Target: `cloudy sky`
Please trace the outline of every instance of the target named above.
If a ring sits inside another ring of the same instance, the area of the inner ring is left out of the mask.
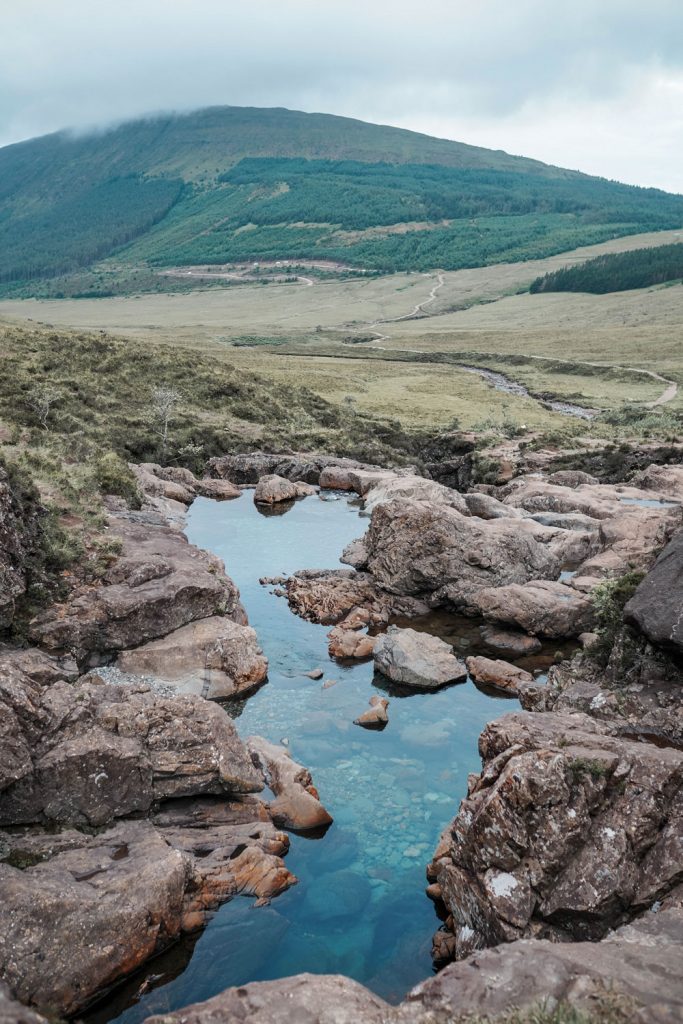
[[[22,0],[3,3],[0,37],[0,146],[67,126],[85,128],[146,113],[221,104],[277,106],[342,114],[508,151],[624,181],[683,192],[683,0],[432,0],[428,3],[398,0],[184,0]]]

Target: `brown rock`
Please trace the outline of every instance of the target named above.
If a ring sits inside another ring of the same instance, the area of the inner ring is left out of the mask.
[[[46,821],[101,826],[118,817],[147,812],[156,800],[202,793],[240,793],[257,791],[263,787],[229,717],[218,707],[195,696],[160,697],[147,686],[108,685],[86,677],[75,684],[58,682],[45,690],[25,676],[15,672],[0,679],[0,720],[10,724],[13,739],[0,758],[0,825]]]
[[[354,724],[371,729],[383,729],[388,722],[388,715],[387,711],[389,704],[388,700],[378,695],[373,695],[369,701],[370,707],[357,718],[354,720]]]
[[[521,657],[531,655],[541,650],[542,644],[537,638],[524,633],[513,630],[509,630],[489,624],[481,627],[480,632],[481,638],[487,647],[499,653],[515,657]]]
[[[364,659],[372,656],[375,642],[375,638],[352,629],[344,628],[340,625],[335,627],[327,634],[329,639],[328,650],[330,657],[345,659]]]
[[[195,693],[208,699],[220,699],[253,689],[266,679],[268,664],[259,647],[255,631],[251,627],[240,625],[228,618],[213,616],[186,625],[165,636],[119,655],[116,665],[123,672],[154,677],[169,683],[177,693]]]
[[[322,679],[324,674],[323,669],[317,668],[304,673],[305,676],[311,679],[316,680]]]
[[[448,683],[460,681],[466,678],[467,672],[466,666],[454,654],[451,646],[438,638],[422,632],[390,626],[386,633],[377,638],[374,647],[375,668],[392,681],[411,688],[424,690],[435,689]]]
[[[309,771],[294,761],[288,750],[253,735],[247,741],[247,747],[254,763],[260,770],[266,783],[275,794],[275,800],[270,803],[270,812],[275,823],[287,828],[303,831],[328,827],[333,820],[320,801]]]
[[[268,475],[260,478],[254,492],[254,502],[269,505],[293,500],[316,493],[316,487],[307,483],[294,482],[276,475]]]
[[[571,637],[590,630],[594,624],[594,611],[590,600],[565,584],[544,580],[534,580],[523,585],[517,584],[479,589],[471,598],[470,605],[472,610],[488,619],[517,626],[529,633],[552,637]]]
[[[494,660],[480,656],[478,657],[468,657],[466,661],[467,669],[472,678],[477,682],[494,687],[508,693],[516,694],[521,684],[531,684],[535,681],[532,674],[503,660]]]
[[[203,478],[196,481],[195,486],[195,490],[198,495],[220,501],[229,500],[240,497],[242,492],[238,487],[227,480],[219,480],[208,478]]]
[[[222,560],[189,544],[183,535],[167,527],[153,526],[111,517],[109,521],[111,535],[120,538],[123,544],[121,555],[108,572],[101,585],[77,588],[65,603],[53,606],[33,620],[29,631],[35,642],[51,651],[71,651],[81,665],[99,663],[107,656],[165,635],[194,620],[222,614],[243,623],[247,620],[235,584],[225,575]]]
[[[249,485],[255,484],[264,476],[274,474],[293,481],[302,481],[313,484],[319,484],[323,469],[330,467],[338,471],[352,468],[372,470],[378,468],[350,459],[313,453],[266,454],[261,451],[243,454],[229,455],[211,459],[208,465],[208,475],[215,478],[226,479],[238,484]],[[336,484],[327,482],[319,486],[336,487]],[[338,489],[346,489],[342,485]]]

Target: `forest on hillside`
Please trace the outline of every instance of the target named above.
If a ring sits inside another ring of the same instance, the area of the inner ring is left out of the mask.
[[[597,294],[643,288],[683,280],[683,242],[651,248],[643,248],[621,253],[602,255],[578,265],[561,269],[536,279],[529,288],[532,293],[568,291],[577,292],[587,292]]]

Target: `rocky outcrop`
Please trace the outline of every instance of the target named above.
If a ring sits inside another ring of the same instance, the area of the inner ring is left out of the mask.
[[[551,637],[573,637],[590,630],[595,622],[594,610],[589,598],[564,584],[545,580],[534,580],[522,585],[518,584],[480,589],[471,598],[470,609],[488,619],[516,626],[530,634]]]
[[[462,959],[477,949],[532,936],[557,940],[595,940],[665,897],[681,880],[680,830],[683,823],[683,751],[637,742],[612,734],[608,726],[580,714],[518,714],[506,715],[487,726],[479,739],[484,771],[472,779],[458,815],[443,836],[427,875],[437,884],[448,916],[436,947],[440,958]]]
[[[20,670],[7,670],[0,678],[0,719],[9,725],[9,746],[0,759],[0,825],[46,822],[101,826],[121,816],[147,813],[155,802],[168,798],[207,793],[248,793],[260,790],[263,786],[229,718],[220,708],[195,696],[167,697],[155,693],[147,684],[120,686],[105,684],[96,677],[85,677],[74,684],[60,681],[45,689]]]
[[[407,595],[428,595],[432,604],[449,602],[456,606],[466,605],[477,589],[513,583],[521,583],[534,578],[557,578],[562,560],[553,545],[557,533],[524,520],[502,518],[488,522],[460,514],[456,509],[417,501],[403,500],[378,504],[374,510],[366,539],[369,572],[380,586],[393,593]]]
[[[368,573],[341,569],[337,570],[301,570],[288,579],[285,586],[289,607],[299,616],[310,621],[328,625],[335,625],[345,619],[357,609],[362,608],[365,614],[364,624],[382,625],[388,622],[390,615],[418,615],[427,611],[427,604],[409,597],[395,596],[380,589]]]
[[[239,497],[241,493],[240,489],[228,480],[198,479],[191,471],[181,467],[164,467],[153,463],[131,464],[130,468],[134,475],[140,491],[147,499],[161,498],[171,501],[175,501],[187,506],[191,504],[198,495],[216,500],[228,500]]]
[[[683,465],[679,464],[673,465],[662,465],[652,464],[635,475],[632,482],[635,487],[649,491],[653,491],[660,495],[664,495],[676,500],[683,502]]]
[[[456,657],[451,646],[437,637],[408,628],[392,626],[376,641],[373,653],[375,668],[393,682],[412,689],[432,690],[447,684],[464,680],[468,674],[465,664]]]
[[[556,943],[531,939],[476,953],[468,961],[452,964],[414,988],[398,1006],[389,1006],[363,986],[346,977],[304,974],[276,981],[256,982],[227,990],[205,1002],[149,1019],[149,1024],[212,1024],[217,1021],[239,1021],[243,1024],[389,1024],[444,1024],[455,1021],[485,1020],[522,1020],[557,1011],[559,1016],[580,1014],[591,1020],[637,1021],[643,1024],[678,1024],[683,1008],[683,984],[679,967],[683,950],[683,911],[673,906],[620,929],[598,944],[588,942]]]
[[[0,971],[17,997],[51,1014],[72,1014],[86,1006],[98,994],[174,941],[180,934],[203,926],[210,912],[237,893],[247,893],[267,900],[296,882],[280,858],[288,846],[287,836],[275,830],[262,804],[247,800],[241,805],[204,801],[174,801],[156,815],[155,821],[125,821],[96,836],[68,830],[55,834],[28,832],[5,835],[11,863],[0,863],[0,887],[3,893],[3,914],[0,920]]]
[[[679,656],[683,656],[683,530],[680,530],[662,552],[653,567],[639,586],[625,608],[626,621],[637,628],[653,643],[670,650]]]
[[[73,653],[81,666],[103,663],[116,653],[165,635],[192,621],[222,614],[244,624],[246,616],[234,583],[226,576],[220,559],[189,544],[183,535],[157,521],[153,524],[117,517],[109,517],[109,533],[122,543],[121,553],[100,584],[75,588],[66,602],[52,606],[31,622],[30,633],[35,643],[51,651]]]
[[[222,616],[212,616],[183,626],[161,638],[120,653],[115,664],[124,673],[153,677],[166,683],[177,693],[194,693],[209,699],[222,699],[251,690],[266,680],[268,663],[261,650],[254,630]]]
[[[316,487],[310,484],[292,481],[280,476],[272,474],[261,477],[255,488],[254,495],[254,503],[270,505],[286,502],[290,502],[302,497],[316,494]]]
[[[260,452],[251,453],[228,455],[212,459],[208,462],[208,476],[231,481],[235,484],[246,485],[254,485],[264,476],[274,474],[292,481],[300,481],[325,487],[336,486],[335,484],[320,482],[321,472],[329,466],[341,471],[347,469],[375,470],[379,467],[366,465],[353,459],[310,453],[271,454]]]
[[[294,761],[287,749],[271,743],[260,737],[252,736],[247,741],[247,746],[253,762],[261,773],[264,780],[276,796],[269,806],[270,814],[276,824],[299,831],[315,830],[329,826],[333,820],[320,801],[309,770]]]
[[[474,681],[515,696],[524,685],[533,684],[534,678],[532,674],[503,660],[486,658],[481,656],[473,656],[466,659],[467,670]]]
[[[7,629],[13,621],[17,600],[26,592],[28,563],[38,541],[40,508],[37,501],[37,495],[22,495],[20,485],[12,480],[0,459],[0,631]]]

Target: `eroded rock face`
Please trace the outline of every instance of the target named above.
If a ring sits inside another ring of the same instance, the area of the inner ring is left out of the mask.
[[[168,527],[110,517],[110,534],[121,539],[122,553],[107,573],[101,585],[77,588],[65,603],[52,606],[32,622],[30,631],[33,641],[50,651],[70,651],[82,666],[100,664],[116,652],[137,646],[168,633],[195,620],[221,614],[244,624],[247,619],[236,586],[225,574],[222,560],[189,544],[182,534]]]
[[[259,646],[255,631],[251,627],[238,624],[224,616],[212,616],[189,624],[165,636],[119,655],[115,665],[124,673],[146,676],[151,676],[170,684],[174,691],[180,693],[195,693],[207,699],[221,699],[250,690],[264,682],[267,676],[268,663]]]
[[[21,500],[16,492],[2,463],[0,461],[0,630],[6,629],[11,625],[14,615],[16,602],[26,590],[26,568],[29,557],[38,535],[38,509],[36,505],[29,510],[23,507]]]
[[[502,518],[488,522],[461,514],[453,508],[409,500],[382,502],[374,509],[366,541],[368,552],[368,569],[379,585],[392,593],[407,595],[430,594],[430,602],[436,604],[448,601],[457,606],[466,605],[474,593],[483,587],[525,582],[534,578],[556,578],[560,571],[561,559],[551,546],[556,533],[524,520]]]
[[[447,948],[454,959],[462,959],[477,949],[520,938],[536,937],[560,940],[595,940],[662,898],[678,883],[681,867],[680,830],[683,823],[683,751],[640,743],[610,734],[609,728],[584,714],[508,714],[487,726],[479,739],[484,771],[471,781],[469,792],[451,826],[445,831],[428,874],[438,884],[449,916],[445,926],[453,939],[438,946],[441,957]]]
[[[287,749],[271,743],[260,737],[252,736],[247,741],[247,746],[253,762],[261,772],[265,781],[275,794],[275,798],[268,807],[274,822],[284,827],[305,831],[328,827],[333,820],[320,801],[309,770],[294,761]]]
[[[680,530],[662,552],[653,567],[638,587],[625,609],[625,620],[639,629],[651,642],[675,652],[679,656],[683,655],[683,530]]]
[[[468,674],[465,664],[456,657],[451,646],[438,638],[429,634],[392,626],[376,640],[373,653],[375,668],[393,682],[415,689],[426,690],[436,689],[445,684],[464,680]]]
[[[254,501],[258,504],[270,505],[290,501],[316,493],[316,487],[307,483],[295,482],[277,475],[273,474],[262,476],[256,486],[254,493]]]
[[[10,723],[13,731],[11,746],[1,759],[0,825],[48,822],[101,826],[118,817],[148,812],[155,801],[201,793],[246,793],[259,791],[263,786],[228,716],[218,707],[196,696],[161,697],[144,684],[118,687],[85,677],[75,684],[58,682],[46,689],[21,672],[0,676],[0,718]]]

